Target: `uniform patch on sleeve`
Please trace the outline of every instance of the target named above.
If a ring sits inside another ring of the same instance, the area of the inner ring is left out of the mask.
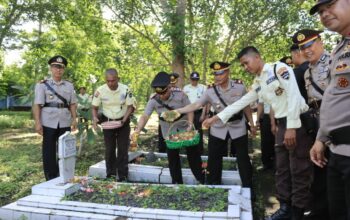
[[[100,94],[97,90],[94,95],[94,97],[98,98]]]
[[[289,72],[287,68],[285,67],[283,67],[279,69],[277,73],[284,79],[288,80],[289,78]]]

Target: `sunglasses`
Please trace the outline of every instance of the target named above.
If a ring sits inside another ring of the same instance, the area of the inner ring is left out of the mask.
[[[214,75],[221,75],[225,73],[225,70],[221,70],[213,72]]]
[[[166,90],[160,92],[156,91],[155,92],[160,95],[164,95],[168,90],[168,88],[164,89]]]
[[[58,69],[64,69],[65,67],[63,65],[57,64],[52,64],[51,67]]]

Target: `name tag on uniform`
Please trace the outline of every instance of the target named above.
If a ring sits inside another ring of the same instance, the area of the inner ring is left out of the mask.
[[[268,86],[269,84],[277,79],[276,76],[274,76],[270,78],[266,81],[266,83]]]

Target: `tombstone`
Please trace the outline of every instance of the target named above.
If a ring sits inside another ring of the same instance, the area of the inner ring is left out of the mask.
[[[59,147],[58,151],[59,163],[59,167],[60,179],[61,183],[66,183],[70,181],[70,180],[74,178],[75,165],[76,157],[76,139],[74,135],[72,135],[68,130],[67,132],[59,137]]]

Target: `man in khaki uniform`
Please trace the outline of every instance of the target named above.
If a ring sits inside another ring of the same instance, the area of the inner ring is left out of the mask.
[[[97,123],[115,122],[119,122],[119,125],[103,128],[104,140],[106,149],[105,154],[107,178],[115,178],[118,173],[118,181],[126,181],[128,174],[128,150],[130,143],[129,137],[130,135],[130,115],[134,110],[133,105],[134,103],[132,94],[126,85],[119,83],[118,71],[112,68],[111,69],[107,69],[105,73],[106,83],[98,88],[95,93],[92,102],[93,125],[94,129],[97,129]],[[102,106],[102,114],[101,121],[98,117],[98,112],[99,106]],[[117,158],[116,155],[116,147],[118,147],[117,154]]]
[[[164,112],[170,109],[174,109],[182,107],[190,103],[188,97],[181,90],[171,90],[170,77],[166,72],[160,72],[155,77],[151,84],[156,93],[147,103],[144,113],[139,120],[137,127],[132,135],[138,135],[142,129],[143,129],[152,113],[155,110],[159,116]],[[194,146],[186,147],[187,157],[192,172],[195,177],[200,183],[204,183],[204,174],[201,168],[202,163],[198,145]],[[183,182],[181,168],[181,163],[179,153],[179,149],[169,149],[168,147],[167,152],[170,172],[173,184],[182,184]],[[171,124],[167,122],[161,117],[159,117],[159,122],[163,136],[163,138],[166,138]],[[188,124],[186,123],[179,122],[175,125],[173,125],[172,131],[176,131],[178,129],[183,130],[188,129]],[[193,121],[193,113],[190,113],[182,116],[179,120],[188,120],[191,125]]]
[[[252,167],[248,153],[248,139],[245,114],[250,122],[251,128],[255,129],[250,107],[249,106],[230,119],[229,122],[225,124],[219,121],[211,126],[208,147],[208,184],[213,184],[217,185],[221,184],[222,168],[222,158],[227,150],[228,140],[231,139],[232,141],[231,147],[236,146],[237,152],[237,160],[239,172],[242,182],[243,187],[252,187]],[[210,66],[215,74],[215,85],[207,90],[196,102],[183,108],[174,110],[179,114],[194,111],[210,103],[214,109],[216,114],[220,112],[228,105],[236,102],[246,93],[246,89],[240,80],[232,80],[228,77],[230,73],[229,68],[230,64],[228,63],[215,61]]]
[[[310,133],[315,140],[317,129],[318,131],[319,113],[323,94],[327,87],[330,81],[329,67],[330,55],[325,50],[320,35],[321,31],[306,29],[302,29],[295,33],[292,38],[293,42],[299,46],[300,50],[309,61],[309,67],[305,72],[304,76],[305,86],[307,93],[309,110],[317,120],[317,125],[315,125],[315,130]],[[327,169],[318,167],[319,166],[314,165],[314,175],[313,182],[311,187],[312,199],[310,203],[311,212],[304,218],[318,220],[322,219],[326,220],[329,219],[327,199],[327,187],[326,183]]]
[[[203,126],[209,126],[216,123],[227,123],[232,116],[259,98],[266,103],[271,105],[277,124],[277,130],[275,143],[276,165],[276,173],[275,177],[276,183],[277,195],[280,202],[280,209],[275,212],[268,220],[286,219],[302,219],[304,211],[308,204],[310,195],[309,188],[312,178],[312,165],[308,153],[312,143],[311,137],[307,135],[305,130],[300,121],[300,114],[307,111],[308,107],[300,93],[292,69],[284,63],[278,62],[273,65],[269,64],[265,64],[258,50],[254,47],[250,46],[241,50],[237,57],[245,70],[252,74],[256,75],[251,90],[240,99],[227,107],[217,115],[203,122]]]
[[[310,9],[310,14],[314,14],[318,12],[322,24],[327,28],[332,31],[338,32],[343,38],[333,51],[331,55],[331,59],[330,70],[331,80],[329,85],[325,91],[322,98],[322,104],[320,110],[320,128],[317,135],[316,140],[310,152],[311,159],[317,166],[324,167],[327,163],[327,173],[328,201],[330,218],[334,220],[350,220],[350,121],[350,113],[349,109],[350,97],[350,19],[350,0],[318,0],[316,4]],[[328,161],[324,156],[327,145],[330,149],[330,155]]]
[[[192,72],[190,75],[190,84],[184,86],[183,90],[184,92],[188,97],[191,103],[193,103],[200,99],[200,98],[204,93],[206,90],[206,86],[202,84],[199,83],[200,77],[198,72]],[[195,128],[199,131],[200,137],[199,148],[202,155],[203,151],[203,133],[201,124],[202,122],[205,118],[205,111],[206,113],[205,107],[200,109],[199,109],[194,112],[194,122]]]
[[[58,163],[56,158],[58,143],[58,138],[67,131],[74,130],[76,129],[76,117],[77,101],[73,84],[70,82],[62,79],[63,74],[68,62],[63,56],[58,55],[51,58],[48,62],[50,66],[51,78],[47,80],[44,80],[36,84],[33,111],[35,122],[35,128],[36,132],[43,136],[42,150],[43,156],[43,167],[46,180],[50,180],[59,176],[59,172]]]

